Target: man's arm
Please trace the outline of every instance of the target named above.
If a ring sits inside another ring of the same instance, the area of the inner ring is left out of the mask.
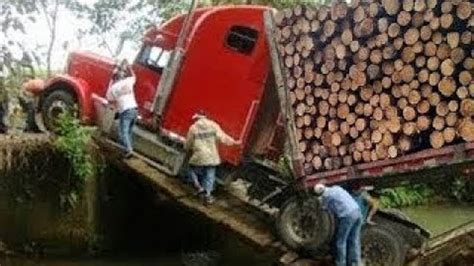
[[[106,93],[106,98],[110,105],[111,104],[115,104],[116,100],[114,94],[113,95],[114,85],[111,81],[108,88],[108,89]]]
[[[192,128],[191,127],[188,131],[186,139],[184,143],[184,147],[186,151],[189,151],[192,147],[194,140],[194,136]]]
[[[366,219],[367,223],[372,225],[375,224],[372,219],[378,210],[379,206],[378,200],[377,200],[374,198],[368,193],[363,193],[362,197],[363,195],[364,200],[366,200],[369,206],[369,212]]]
[[[216,132],[217,139],[222,143],[229,146],[234,145],[240,145],[241,143],[241,141],[237,141],[235,140],[230,136],[225,133],[218,124],[214,122],[214,125]]]

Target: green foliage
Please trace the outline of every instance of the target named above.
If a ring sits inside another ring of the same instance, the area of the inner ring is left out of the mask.
[[[90,151],[89,146],[92,134],[91,130],[80,125],[79,121],[69,112],[63,112],[58,119],[58,136],[55,141],[54,145],[57,150],[64,154],[66,158],[70,161],[73,171],[73,177],[83,181],[93,176],[95,172],[96,164]]]
[[[474,180],[466,178],[454,178],[450,187],[450,196],[459,201],[474,202]]]
[[[2,88],[1,94],[5,93],[12,97],[17,97],[21,96],[25,92],[21,89],[23,83],[29,78],[35,77],[36,73],[32,66],[25,66],[17,62],[10,62],[10,64],[4,66],[3,75],[4,73],[5,77],[0,79],[0,88]],[[0,95],[0,100],[3,100],[4,95]]]
[[[84,26],[80,29],[78,38],[81,39],[86,36],[88,37],[92,36],[96,38],[98,45],[107,49],[111,56],[115,57],[119,56],[127,42],[137,44],[141,41],[144,31],[151,25],[159,24],[163,18],[169,18],[177,12],[184,10],[188,5],[184,1],[154,0],[141,0],[137,1],[115,0],[98,0],[93,3],[74,1],[68,6],[78,18],[87,20],[91,23]]]
[[[283,177],[287,179],[292,179],[293,177],[293,173],[291,167],[291,161],[289,157],[285,155],[283,155],[279,158],[278,163],[278,171],[282,176]]]
[[[63,208],[68,208],[75,207],[76,203],[79,202],[81,193],[83,189],[83,185],[86,180],[95,176],[102,170],[102,165],[97,161],[98,157],[93,154],[92,137],[93,129],[85,127],[80,124],[79,120],[74,117],[73,113],[69,112],[65,112],[59,115],[58,122],[58,128],[57,137],[55,140],[54,145],[55,149],[67,159],[70,165],[70,170],[68,178],[68,184],[62,191],[60,194],[60,203]]]
[[[5,65],[7,68],[13,63],[20,63],[24,65],[37,66],[41,65],[42,56],[40,51],[42,47],[37,42],[36,44],[35,39],[30,37],[31,32],[32,25],[37,23],[37,20],[40,15],[39,9],[40,1],[34,0],[1,0],[0,5],[0,73]],[[28,43],[24,40],[30,36]]]
[[[165,20],[167,20],[171,18],[176,15],[184,13],[189,9],[191,1],[185,1],[165,0],[158,0],[159,4],[155,6],[159,7],[158,11],[159,16]],[[147,1],[150,2],[150,0]]]
[[[30,78],[35,76],[35,69],[30,65],[26,66],[18,62],[10,62],[8,64],[0,65],[3,70],[0,77],[0,104],[6,112],[2,118],[5,125],[8,129],[8,132],[13,134],[24,131],[28,127],[27,114],[28,103],[33,102],[33,95],[22,88],[22,84]]]
[[[386,208],[395,208],[411,206],[420,205],[428,203],[433,197],[435,193],[432,188],[427,185],[423,184],[417,184],[413,185],[407,184],[399,187],[383,189],[380,191],[381,195],[380,200],[381,205]]]
[[[269,5],[278,9],[292,7],[299,4],[306,5],[314,6],[317,5],[326,5],[330,4],[331,0],[315,0],[311,1],[307,0],[255,0],[251,2],[254,4],[260,4]]]
[[[243,4],[254,5],[264,5],[273,7],[279,9],[291,7],[300,4],[313,5],[326,5],[330,3],[330,0],[311,0],[313,1],[305,0],[202,0],[199,2],[200,6],[233,5]],[[151,5],[155,2],[155,4],[158,8],[155,13],[164,19],[168,19],[175,15],[187,12],[190,6],[191,0],[177,0],[142,0],[141,3],[143,4],[145,3]]]

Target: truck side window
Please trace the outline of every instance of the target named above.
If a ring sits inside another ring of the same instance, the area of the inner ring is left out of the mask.
[[[258,32],[251,28],[243,26],[232,26],[227,36],[226,45],[230,48],[244,54],[250,54],[255,46],[258,36]]]
[[[159,72],[161,72],[166,65],[167,65],[170,58],[171,52],[172,51],[165,50],[159,47],[155,46],[145,46],[140,53],[137,58],[138,63],[139,63]]]

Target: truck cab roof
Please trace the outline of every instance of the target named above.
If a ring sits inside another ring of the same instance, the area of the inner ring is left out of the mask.
[[[191,31],[187,39],[188,41],[193,39],[193,35],[200,25],[211,17],[224,18],[230,14],[240,16],[244,16],[250,13],[257,13],[261,14],[263,11],[271,9],[271,7],[250,5],[232,5],[230,6],[219,6],[198,8],[193,13],[193,17],[191,23],[193,29]],[[172,18],[161,25],[150,27],[145,33],[143,40],[145,44],[156,45],[168,50],[174,49],[183,23],[187,15],[185,13]]]

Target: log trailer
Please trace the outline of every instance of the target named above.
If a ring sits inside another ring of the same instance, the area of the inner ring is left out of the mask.
[[[171,176],[178,175],[185,157],[182,144],[195,112],[203,110],[235,139],[243,143],[237,147],[219,147],[223,163],[219,173],[220,178],[244,177],[252,183],[252,195],[262,202],[279,209],[275,224],[280,238],[290,248],[316,256],[327,254],[336,225],[333,218],[319,208],[318,202],[309,192],[314,184],[321,182],[343,185],[355,180],[380,187],[421,176],[451,174],[472,176],[472,163],[474,159],[474,143],[463,143],[438,149],[430,149],[393,159],[361,164],[349,167],[307,175],[303,171],[301,155],[297,148],[293,112],[288,102],[281,59],[276,49],[274,34],[273,9],[261,6],[226,6],[199,8],[193,6],[188,14],[175,17],[160,26],[148,28],[144,35],[143,43],[132,66],[137,78],[135,89],[140,118],[134,130],[135,152],[155,162],[161,170]],[[115,61],[89,52],[71,52],[64,74],[57,75],[48,80],[42,90],[38,91],[38,113],[46,129],[54,131],[58,114],[77,107],[79,117],[84,124],[98,125],[112,136],[110,113],[103,102]],[[429,233],[399,213],[380,211],[375,218],[377,225],[365,227],[363,231],[363,254],[367,263],[375,265],[400,265],[421,249]],[[291,179],[285,178],[277,166],[279,159],[285,154],[291,159]]]

